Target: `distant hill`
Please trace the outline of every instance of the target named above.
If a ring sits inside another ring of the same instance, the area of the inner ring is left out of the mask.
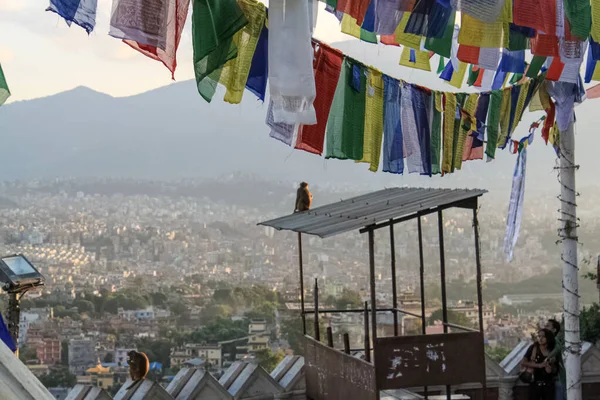
[[[404,185],[509,188],[515,157],[504,151],[493,164],[480,161],[466,163],[462,170],[451,176],[429,178],[412,175],[402,176],[368,172],[367,166],[349,161],[327,160],[314,155],[294,150],[268,137],[268,129],[264,124],[266,106],[249,93],[245,94],[241,105],[233,106],[222,101],[222,92],[208,105],[197,93],[194,81],[185,81],[132,97],[116,98],[81,87],[49,97],[12,103],[0,108],[0,135],[3,151],[0,161],[0,180],[64,177],[117,177],[159,179],[177,179],[193,177],[213,178],[239,171],[256,174],[265,179],[292,181],[306,180],[312,183],[373,187]],[[577,179],[583,184],[595,182],[593,164],[600,141],[594,130],[584,128],[593,126],[595,102],[580,106],[578,145],[581,168]],[[553,151],[538,140],[530,149],[528,167],[528,188],[556,187]],[[528,124],[525,120],[515,134],[520,137],[526,135]],[[369,59],[374,49],[364,52]],[[532,121],[538,114],[526,117]]]

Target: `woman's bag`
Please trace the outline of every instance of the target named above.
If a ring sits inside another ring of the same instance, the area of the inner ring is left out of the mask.
[[[519,379],[523,382],[529,384],[533,382],[534,382],[534,368],[522,367],[520,372],[519,375]],[[530,359],[531,363],[532,361],[533,363],[536,358],[537,354],[537,346],[534,345]]]

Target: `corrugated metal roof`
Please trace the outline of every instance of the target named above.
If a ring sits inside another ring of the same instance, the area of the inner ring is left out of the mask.
[[[293,214],[258,224],[281,230],[287,230],[314,235],[324,238],[332,236],[389,220],[393,218],[401,218],[432,209],[451,205],[458,202],[478,197],[488,192],[484,190],[415,188],[390,188],[359,196],[313,209],[309,211]]]

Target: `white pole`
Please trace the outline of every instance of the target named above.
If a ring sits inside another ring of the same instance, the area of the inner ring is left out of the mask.
[[[565,356],[567,400],[582,400],[581,379],[581,349],[579,315],[578,253],[576,205],[575,172],[577,168],[575,160],[574,122],[572,122],[567,130],[560,133],[559,143],[560,147],[561,216],[559,235],[561,236],[562,245],[563,281],[564,307]]]

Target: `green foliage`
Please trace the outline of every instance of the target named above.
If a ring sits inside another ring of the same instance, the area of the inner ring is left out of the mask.
[[[63,340],[61,343],[61,365],[68,366],[69,364],[69,345],[68,347],[69,342],[67,340]]]
[[[580,314],[581,339],[593,343],[597,343],[600,339],[600,306],[597,302],[591,306],[582,310]]]
[[[76,383],[76,379],[75,375],[71,374],[66,366],[52,371],[48,374],[44,375],[39,378],[40,382],[47,388],[58,387],[63,387],[72,388]]]
[[[275,312],[277,308],[275,304],[268,301],[266,301],[257,307],[256,307],[251,311],[245,314],[245,317],[249,319],[260,319],[265,320],[268,324],[272,324],[274,322]]]
[[[269,348],[263,349],[256,352],[256,359],[259,365],[263,367],[269,373],[283,360],[285,356],[284,352],[280,349],[275,353]]]
[[[473,324],[469,318],[464,314],[448,310],[448,322],[453,324],[463,326],[461,327],[473,328]],[[428,320],[428,325],[434,325],[435,321],[443,321],[443,314],[442,309],[438,309],[432,313]]]
[[[231,306],[225,305],[221,305],[212,303],[204,308],[201,313],[201,318],[203,323],[207,324],[211,324],[215,323],[219,319],[229,319],[233,314],[233,310]]]
[[[37,360],[37,353],[35,348],[30,348],[26,346],[24,346],[19,349],[19,359],[24,363],[28,361],[35,360]]]
[[[499,347],[494,347],[486,346],[485,351],[492,359],[498,363],[505,359],[507,355],[511,352],[511,348]]]
[[[359,293],[355,291],[348,289],[344,289],[341,298],[336,301],[335,306],[338,309],[354,308],[354,309],[363,307],[363,302],[361,297]]]
[[[158,362],[162,364],[164,369],[170,367],[170,352],[173,345],[170,340],[162,339],[153,341],[149,339],[144,338],[137,342],[137,349],[142,352],[146,353],[148,357],[150,362]]]
[[[299,315],[283,319],[281,327],[281,334],[288,342],[296,355],[304,355],[302,343],[303,338],[302,321],[301,317]],[[308,317],[306,321],[307,335],[309,336],[314,337],[314,320]],[[320,335],[322,342],[326,334],[326,328],[322,319],[319,322]]]
[[[207,325],[202,328],[191,333],[187,340],[196,343],[212,343],[230,340],[247,336],[248,334],[248,325],[247,321],[234,321],[228,319],[217,317],[215,321],[211,324]]]
[[[76,307],[80,313],[84,313],[93,314],[95,311],[95,304],[88,300],[78,299],[73,302],[73,307]]]

